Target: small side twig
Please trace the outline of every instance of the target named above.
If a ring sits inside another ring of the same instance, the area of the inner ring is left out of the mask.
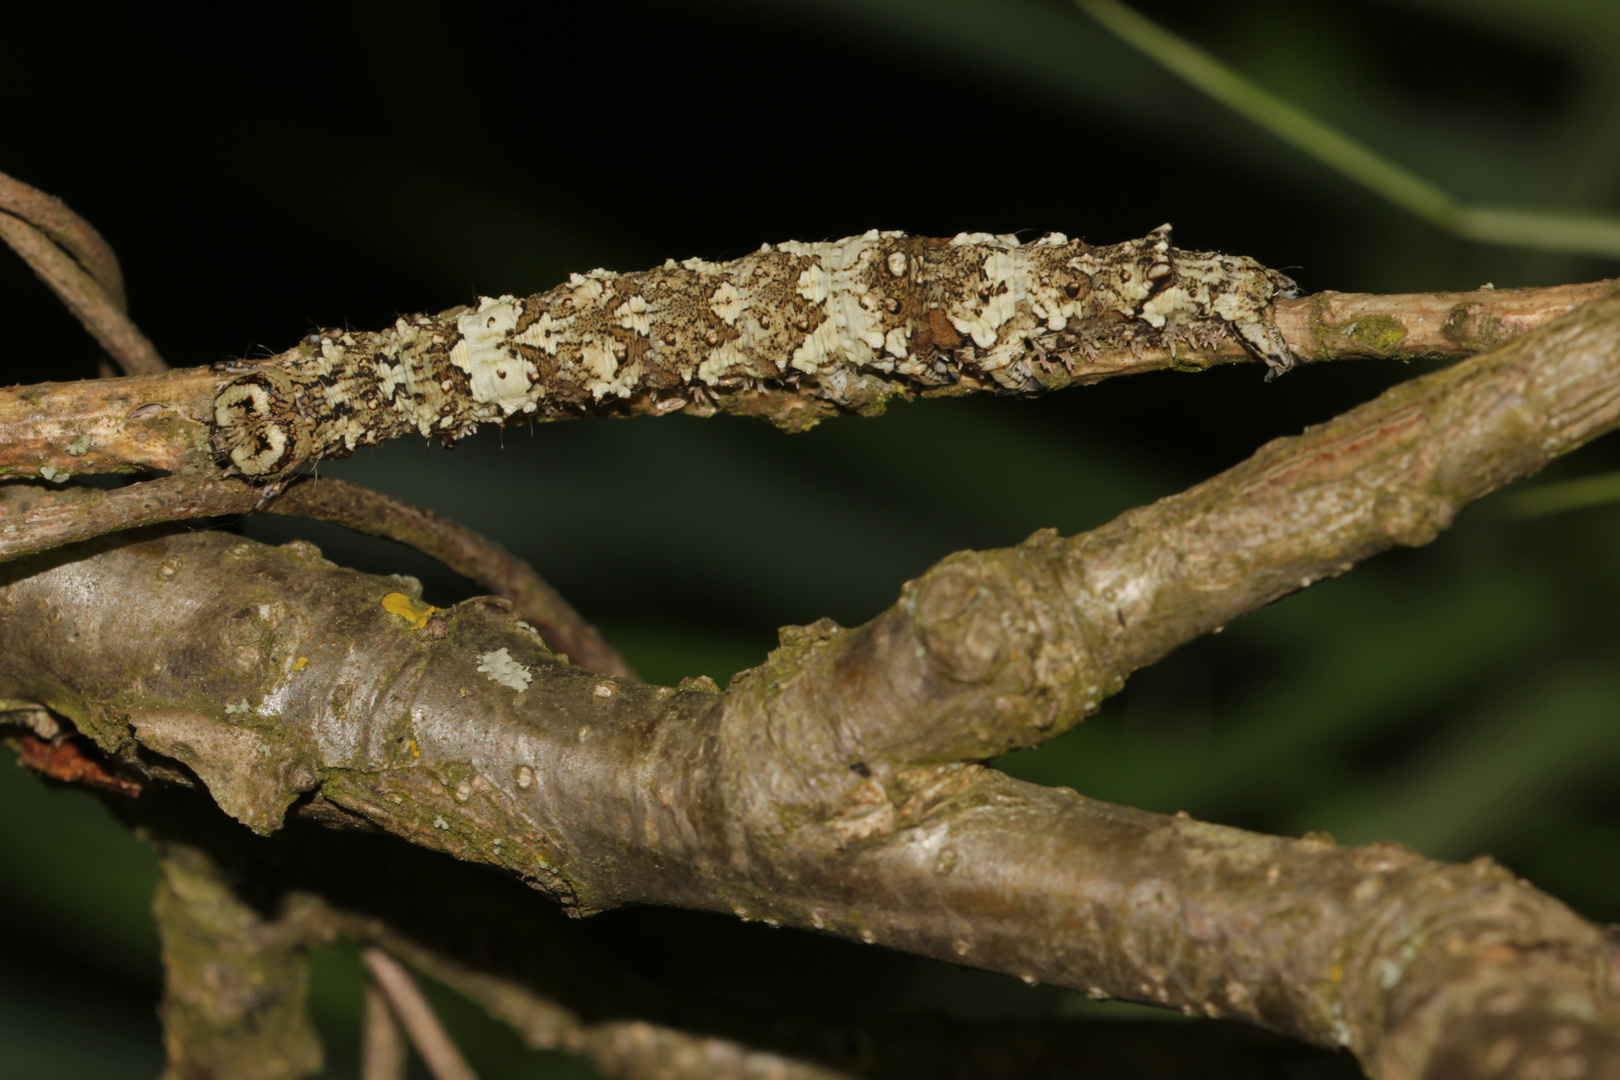
[[[427,510],[361,486],[337,480],[305,478],[291,484],[264,512],[328,521],[362,533],[406,544],[509,600],[549,645],[580,667],[606,674],[634,677],[633,670],[618,652],[548,583],[525,562],[486,537]],[[0,562],[112,532],[168,522],[251,512],[260,499],[260,490],[235,480],[179,476],[153,480],[110,491],[74,487],[58,489],[27,488],[26,497],[0,500]],[[6,522],[9,502],[17,517]]]
[[[573,664],[599,673],[634,677],[633,669],[602,635],[525,561],[478,533],[430,511],[355,484],[325,479],[297,482],[266,508],[266,512],[305,517],[335,523],[351,530],[402,542],[509,600],[554,650],[566,655]],[[243,484],[233,485],[253,498],[258,492]]]
[[[103,238],[61,201],[0,172],[0,239],[13,249],[72,312],[127,375],[161,373],[168,367],[152,344],[128,317],[122,278],[114,254]]]
[[[476,1074],[461,1055],[409,973],[401,964],[379,948],[369,947],[363,951],[363,961],[375,987],[386,999],[389,1007],[437,1080],[477,1080]]]
[[[362,1042],[361,1080],[406,1080],[406,1062],[405,1047],[402,1034],[385,997],[373,983],[367,983],[364,999],[364,1022]]]
[[[127,303],[121,271],[114,250],[99,233],[60,199],[0,172],[0,209],[28,221],[76,260],[101,286],[119,311],[127,311]]]
[[[410,963],[484,1008],[490,1016],[510,1026],[530,1049],[563,1050],[583,1058],[604,1075],[629,1080],[753,1080],[771,1076],[780,1080],[855,1080],[849,1072],[811,1060],[752,1046],[725,1037],[685,1030],[668,1024],[632,1019],[589,1023],[519,981],[486,972],[473,971],[370,920],[358,920],[351,930],[359,937],[385,940],[391,950],[407,958]]]

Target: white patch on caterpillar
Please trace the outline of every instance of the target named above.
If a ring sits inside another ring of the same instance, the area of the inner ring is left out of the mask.
[[[792,353],[791,366],[812,375],[825,367],[842,363],[862,367],[872,364],[885,343],[885,336],[865,279],[880,234],[874,229],[861,236],[834,243],[779,245],[782,250],[817,261],[800,272],[794,291],[806,300],[823,305],[825,317]]]
[[[698,368],[696,374],[698,379],[711,386],[725,385],[741,373],[745,373],[749,366],[749,357],[733,340],[727,340],[709,352]]]
[[[997,343],[1001,327],[1013,317],[1028,292],[1028,261],[1003,250],[989,253],[981,267],[982,281],[979,292],[968,294],[959,313],[951,313],[948,318],[957,331],[973,340],[980,349],[991,349]],[[997,363],[984,365],[993,369],[1005,365],[1013,357],[1022,353],[1023,342],[1021,337],[1015,342],[1008,342],[1015,348]]]
[[[734,326],[743,309],[739,291],[730,281],[723,281],[710,299],[710,309],[728,326]]]
[[[522,332],[515,336],[514,341],[540,348],[551,356],[556,356],[561,343],[570,337],[570,330],[575,320],[574,315],[554,320],[550,312],[543,312],[538,319]],[[630,319],[635,320],[635,309],[630,307]],[[644,316],[639,321],[644,326],[647,321]],[[633,302],[640,297],[632,297]]]
[[[472,401],[498,406],[507,417],[521,410],[534,399],[531,390],[537,372],[532,363],[515,353],[508,344],[508,336],[516,327],[522,308],[511,295],[498,298],[484,298],[477,309],[462,314],[457,322],[461,337],[449,353],[452,363],[470,375]]]
[[[576,273],[570,275],[569,285],[574,287],[573,299],[578,303],[588,303],[601,297],[604,291],[602,280],[612,276],[599,267],[584,275]]]
[[[839,349],[840,342],[837,328],[831,319],[822,319],[816,328],[792,354],[791,365],[808,374],[816,374],[824,364],[836,363],[841,357]]]
[[[614,313],[619,326],[632,330],[643,338],[650,335],[650,323],[647,313],[649,309],[646,300],[637,293],[620,305]],[[555,356],[556,347],[554,342],[547,351]],[[529,330],[519,336],[519,340],[527,340]],[[549,313],[541,317],[549,324]]]
[[[820,263],[814,264],[802,271],[798,279],[796,290],[798,294],[813,303],[822,304],[829,294],[831,286],[831,275]]]
[[[392,400],[397,387],[404,386],[406,382],[405,365],[401,364],[390,366],[385,362],[377,362],[374,366],[378,381],[378,392],[382,397]]]
[[[893,357],[904,360],[908,355],[907,340],[909,336],[909,330],[905,327],[897,327],[889,331],[884,340],[884,350]]]

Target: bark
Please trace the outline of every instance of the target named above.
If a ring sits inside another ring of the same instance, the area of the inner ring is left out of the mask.
[[[1090,1025],[1058,1020],[961,1025],[933,1016],[868,1016],[780,1017],[706,1000],[678,981],[652,982],[597,950],[513,883],[420,851],[383,850],[364,835],[296,825],[269,840],[228,843],[201,799],[160,794],[141,809],[141,820],[162,834],[169,849],[218,851],[231,872],[210,868],[220,888],[251,898],[252,907],[285,924],[290,911],[310,941],[343,936],[379,949],[480,1006],[532,1048],[577,1053],[606,1075],[636,1080],[755,1080],[785,1077],[819,1080],[856,1076],[900,1080],[1012,1080],[1123,1075],[1283,1076],[1290,1063],[1321,1061],[1324,1055],[1242,1024],[1163,1025]]]
[[[551,647],[585,668],[610,674],[634,675],[625,660],[563,597],[524,562],[487,538],[423,509],[363,487],[337,480],[301,477],[271,503],[264,506],[259,491],[240,483],[198,475],[156,479],[112,491],[74,486],[58,489],[18,488],[0,502],[0,520],[11,519],[0,530],[0,562],[119,530],[176,521],[261,511],[328,521],[364,534],[384,537],[410,546],[511,601]]]
[[[0,597],[0,697],[47,706],[68,718],[134,778],[202,786],[225,812],[264,836],[279,830],[287,813],[385,830],[422,847],[507,870],[580,914],[628,903],[671,904],[814,929],[1081,990],[1253,1022],[1325,1046],[1348,1046],[1373,1076],[1620,1076],[1620,942],[1490,863],[1443,865],[1392,845],[1343,849],[1321,839],[1289,840],[1123,808],[1015,781],[975,763],[1014,747],[1034,745],[1076,724],[1132,672],[1186,641],[1395,544],[1426,544],[1469,502],[1620,424],[1620,299],[1608,296],[1494,351],[1413,381],[1193,488],[1071,540],[1041,532],[1016,549],[955,555],[905,587],[897,605],[865,626],[785,628],[782,647],[723,694],[702,680],[674,690],[586,672],[562,662],[502,602],[483,598],[419,622],[383,603],[400,583],[336,569],[305,543],[269,548],[206,532],[56,551],[9,564]]]

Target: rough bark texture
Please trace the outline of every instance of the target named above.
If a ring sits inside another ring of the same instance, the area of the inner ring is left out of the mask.
[[[0,430],[8,435],[0,445],[0,479],[23,478],[62,481],[74,474],[158,470],[186,473],[215,471],[210,440],[213,396],[222,377],[206,368],[175,369],[161,374],[0,388]]]
[[[424,847],[507,870],[581,913],[633,902],[672,904],[819,930],[1078,989],[1257,1023],[1323,1045],[1348,1046],[1379,1080],[1445,1075],[1620,1076],[1620,949],[1613,938],[1487,862],[1447,866],[1391,845],[1344,849],[1320,840],[1288,840],[1102,804],[1069,791],[1020,783],[974,763],[1067,730],[1141,665],[1245,612],[1393,545],[1428,542],[1465,504],[1620,423],[1620,299],[1608,297],[1491,353],[1411,382],[1300,437],[1275,441],[1226,474],[1072,540],[1041,532],[1016,549],[955,555],[905,587],[899,604],[863,627],[789,627],[773,657],[721,694],[700,683],[673,690],[585,672],[560,662],[502,601],[470,600],[436,620],[413,620],[384,601],[400,584],[331,567],[307,543],[268,548],[209,533],[52,553],[10,565],[0,591],[0,697],[50,706],[142,779],[201,784],[224,811],[262,835],[276,832],[295,800],[310,817],[382,828]]]
[[[587,669],[620,675],[635,674],[617,651],[527,564],[488,539],[431,512],[374,491],[338,480],[302,477],[267,506],[260,506],[261,493],[238,482],[208,477],[184,476],[153,480],[110,491],[74,486],[53,489],[16,485],[0,503],[0,562],[120,530],[177,521],[260,511],[318,519],[406,544],[509,600],[550,646]]]

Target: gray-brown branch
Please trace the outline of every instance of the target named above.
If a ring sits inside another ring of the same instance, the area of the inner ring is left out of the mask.
[[[376,491],[340,480],[300,477],[269,505],[261,505],[260,492],[238,482],[205,476],[177,476],[152,480],[109,491],[77,486],[17,488],[0,501],[0,562],[121,530],[192,519],[260,512],[316,519],[405,544],[510,601],[552,648],[588,670],[634,676],[626,660],[561,595],[523,560],[474,531],[424,509]]]
[[[1614,939],[1487,861],[1454,867],[1387,844],[1358,849],[1276,838],[1113,806],[1012,780],[973,762],[1049,738],[1078,722],[1133,671],[1201,633],[1394,544],[1426,544],[1468,503],[1620,423],[1620,298],[1605,297],[1500,349],[1411,382],[1191,489],[1071,540],[1041,532],[1016,549],[955,555],[907,586],[895,608],[854,631],[827,623],[785,630],[783,647],[722,695],[696,685],[673,691],[564,666],[499,602],[472,600],[417,631],[380,604],[399,584],[334,568],[305,543],[271,549],[212,533],[177,536],[91,553],[62,551],[11,566],[0,599],[0,697],[41,703],[66,716],[129,769],[176,782],[200,781],[226,813],[266,834],[302,794],[306,813],[361,817],[420,845],[509,870],[581,913],[633,902],[673,904],[811,928],[1086,991],[1256,1022],[1319,1044],[1348,1046],[1378,1080],[1447,1075],[1620,1075],[1620,952]]]
[[[176,1047],[192,1066],[210,1065],[217,1076],[247,1072],[232,1060],[259,1050],[255,1035],[282,1007],[301,1008],[303,971],[284,963],[287,945],[327,943],[336,936],[375,945],[479,1005],[533,1049],[568,1051],[586,1058],[603,1075],[633,1080],[944,1080],[1026,1080],[1029,1076],[1080,1077],[1128,1072],[1149,1076],[1251,1072],[1270,1059],[1309,1057],[1298,1045],[1243,1026],[1092,1024],[1053,1020],[962,1025],[938,1016],[848,1015],[781,1017],[706,1000],[675,980],[652,983],[582,942],[566,923],[533,910],[533,901],[485,874],[451,871],[391,902],[379,897],[377,864],[353,860],[354,844],[340,848],[350,886],[337,882],[330,862],[296,841],[270,855],[269,886],[241,864],[241,838],[223,845],[234,872],[222,874],[194,838],[186,842],[163,840],[165,876],[205,877],[186,892],[203,910],[168,904],[160,927],[166,939],[189,934],[198,921],[233,922],[238,932],[198,942],[200,949],[167,951],[180,984],[211,969],[218,1002],[205,994],[169,1001],[165,1012],[202,1012],[191,1024],[217,1036],[233,1025],[242,1029],[235,1048],[221,1038]],[[364,900],[370,914],[345,909],[301,890],[312,882],[326,894]],[[259,1056],[279,1069],[279,1080],[301,1074],[294,1061]],[[385,1035],[377,1072],[386,1070],[391,1048]],[[142,820],[163,835],[162,815],[145,814]],[[236,896],[244,891],[257,897],[252,909]],[[303,873],[289,866],[307,860],[317,864]],[[306,831],[300,839],[342,841],[342,836],[314,837]],[[197,806],[174,807],[191,821]],[[479,957],[477,968],[455,957]],[[396,859],[385,874],[399,874]]]

